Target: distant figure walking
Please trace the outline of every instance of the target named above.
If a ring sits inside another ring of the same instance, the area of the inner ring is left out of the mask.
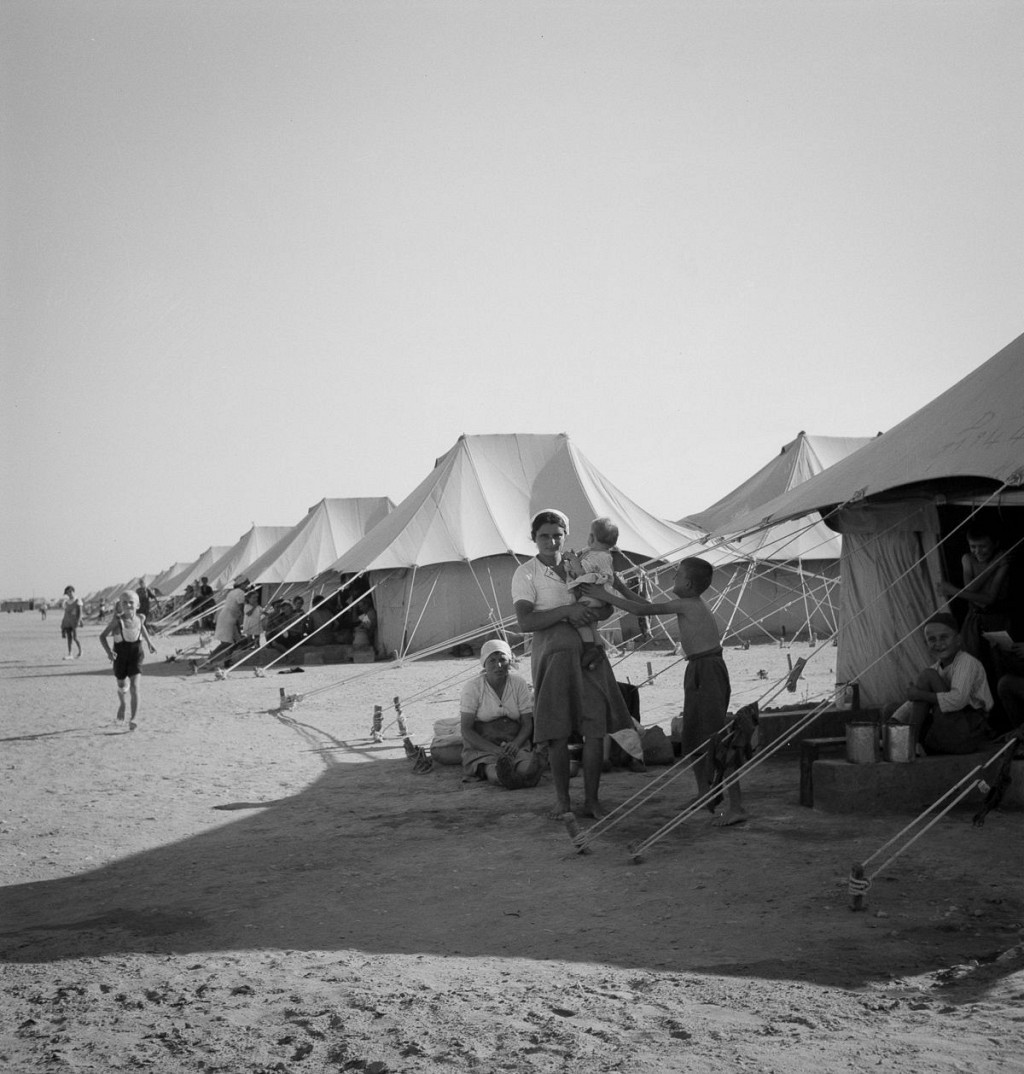
[[[45,621],[47,617],[47,606],[45,602],[41,602],[39,605],[39,609],[41,616],[41,620]]]
[[[129,730],[136,730],[139,705],[139,683],[144,656],[142,646],[144,640],[151,654],[156,652],[145,626],[145,616],[138,612],[139,597],[134,591],[124,591],[116,604],[114,616],[102,632],[99,639],[111,661],[116,679],[119,704],[116,718],[120,723],[125,720],[126,696],[130,692],[131,704]],[[106,639],[116,633],[117,637],[112,650]]]
[[[74,587],[69,585],[64,590],[64,600],[61,630],[62,637],[66,639],[68,652],[63,660],[71,660],[81,657],[82,649],[78,639],[77,632],[84,616],[84,608],[82,600],[76,596]],[[77,652],[72,655],[72,643],[76,646]]]

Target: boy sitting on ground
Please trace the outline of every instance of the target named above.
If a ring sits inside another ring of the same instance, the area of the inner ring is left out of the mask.
[[[731,692],[728,670],[722,655],[720,631],[713,615],[702,596],[711,584],[714,570],[706,560],[689,556],[680,562],[673,583],[673,597],[664,600],[647,602],[622,596],[621,581],[617,579],[616,592],[590,586],[590,594],[636,616],[676,615],[680,643],[687,662],[684,679],[683,750],[687,754],[707,742],[706,755],[694,768],[699,796],[703,798],[709,794],[715,771],[715,760],[723,735]],[[727,788],[727,807],[715,814],[714,825],[727,826],[745,821],[748,815],[743,808],[739,783],[734,780]]]
[[[939,613],[932,616],[923,627],[925,644],[936,662],[922,670],[915,681],[908,685],[906,701],[895,710],[889,718],[892,722],[913,726],[917,741],[927,754],[967,754],[983,749],[992,736],[988,722],[988,714],[994,703],[982,663],[962,649],[960,630],[953,616],[947,613]]]

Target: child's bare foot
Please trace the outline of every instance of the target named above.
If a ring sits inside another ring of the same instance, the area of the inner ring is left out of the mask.
[[[712,821],[712,825],[716,827],[724,827],[739,824],[744,822],[748,819],[748,815],[745,810],[741,808],[729,807],[724,811],[716,813]]]
[[[119,722],[123,722],[125,718],[125,705],[121,704],[118,708],[116,716],[116,720]]]
[[[136,730],[137,725],[134,719],[129,722],[129,731],[133,731]]]
[[[547,819],[557,820],[561,821],[566,813],[572,813],[572,808],[569,799],[557,800],[555,805],[547,815]]]
[[[601,820],[605,815],[605,810],[597,800],[592,801],[585,801],[582,812],[583,816]]]

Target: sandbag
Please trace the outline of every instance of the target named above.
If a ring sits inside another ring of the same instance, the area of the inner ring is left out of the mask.
[[[439,764],[448,765],[456,765],[461,764],[462,756],[462,742],[461,735],[435,736],[430,745],[430,757]]]
[[[644,763],[649,766],[670,765],[675,762],[675,756],[671,740],[660,726],[653,725],[642,728],[640,734],[643,751]]]

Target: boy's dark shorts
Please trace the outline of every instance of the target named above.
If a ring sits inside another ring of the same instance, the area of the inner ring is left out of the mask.
[[[684,696],[682,746],[684,754],[688,754],[725,726],[731,693],[731,687],[727,667],[721,655],[692,658],[687,664],[684,676]]]
[[[61,634],[62,638],[74,640],[76,637],[77,627],[61,627]]]

